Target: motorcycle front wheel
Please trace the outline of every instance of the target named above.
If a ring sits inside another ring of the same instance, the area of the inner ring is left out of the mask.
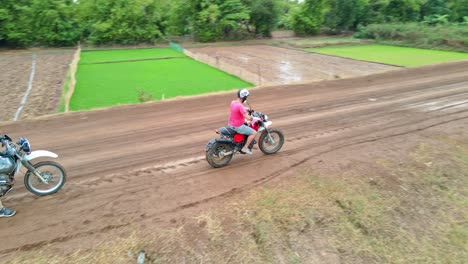
[[[59,164],[55,162],[51,161],[44,161],[33,165],[33,166],[47,182],[47,183],[42,182],[32,171],[28,170],[29,171],[25,174],[24,181],[26,188],[31,192],[36,195],[41,196],[49,195],[55,193],[62,188],[65,183],[66,179],[66,173],[63,167]]]
[[[284,143],[284,136],[281,130],[277,129],[271,129],[273,130],[269,130],[269,134],[265,131],[260,135],[259,140],[259,147],[262,152],[267,155],[276,153],[277,152],[281,149]]]
[[[212,167],[217,168],[223,167],[227,165],[229,163],[233,156],[233,154],[228,155],[224,155],[222,154],[227,153],[232,151],[231,145],[224,143],[216,143],[215,145],[206,152],[206,159],[207,161]]]

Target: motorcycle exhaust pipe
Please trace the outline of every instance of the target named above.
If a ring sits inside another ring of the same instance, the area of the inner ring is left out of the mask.
[[[233,154],[235,152],[232,151],[228,151],[230,152],[224,152],[226,153],[222,152],[222,157],[228,156]]]

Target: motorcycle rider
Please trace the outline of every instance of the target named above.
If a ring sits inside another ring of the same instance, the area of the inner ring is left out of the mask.
[[[0,199],[0,218],[7,217],[11,217],[16,214],[16,211],[9,209],[3,206],[2,202],[1,201],[1,196]],[[8,151],[6,150],[2,151],[0,151],[0,157],[4,157],[9,155]]]
[[[243,104],[244,104],[250,94],[247,89],[239,89],[237,93],[237,99],[232,101],[230,107],[230,113],[228,126],[239,134],[248,135],[246,143],[241,151],[247,154],[252,154],[252,151],[248,147],[255,137],[257,133],[254,129],[244,124],[245,119],[252,121],[253,117],[249,113]]]

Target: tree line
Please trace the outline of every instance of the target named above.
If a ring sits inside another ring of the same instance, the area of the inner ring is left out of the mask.
[[[286,29],[293,30],[299,35],[314,35],[323,31],[333,34],[355,30],[362,25],[423,21],[468,22],[468,0],[280,0],[0,0],[0,46],[18,47],[31,46],[73,46],[79,41],[95,44],[126,44],[163,42],[172,37],[190,35],[197,41],[207,42],[222,40],[235,40],[256,37],[269,37],[274,29]]]

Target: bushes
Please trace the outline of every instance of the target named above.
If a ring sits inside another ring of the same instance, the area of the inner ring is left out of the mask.
[[[299,11],[293,15],[292,23],[292,27],[295,32],[300,36],[311,35],[315,35],[319,33],[321,27],[324,20],[325,12],[326,0],[306,0],[302,5]]]
[[[79,39],[81,32],[78,21],[73,16],[76,7],[70,1],[60,0],[62,1],[42,0],[2,0],[0,3],[0,44],[16,47],[21,47],[33,45],[58,46],[67,46],[75,44]]]
[[[358,31],[354,36],[358,38],[363,38],[374,39],[380,42],[384,42],[414,47],[429,48],[435,48],[439,49],[463,51],[468,52],[468,27],[462,23],[458,24],[444,24],[434,26],[430,26],[426,23],[396,23],[394,24],[373,24],[366,27],[360,26],[358,27]]]

